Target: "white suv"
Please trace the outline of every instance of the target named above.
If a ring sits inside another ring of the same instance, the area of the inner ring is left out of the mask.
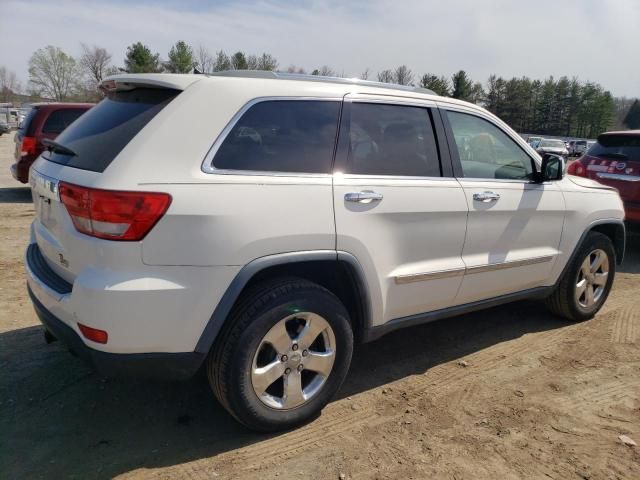
[[[421,89],[347,80],[258,72],[241,74],[197,75],[118,75],[101,83],[107,97],[62,133],[33,166],[31,180],[36,211],[26,258],[29,292],[49,340],[59,338],[103,373],[186,378],[204,366],[216,397],[240,422],[255,430],[268,431],[293,427],[316,415],[338,390],[348,371],[354,343],[371,341],[392,330],[520,299],[545,297],[553,312],[574,321],[590,318],[604,305],[624,249],[623,205],[615,190],[581,177],[563,177],[560,159],[551,156],[543,159],[502,121],[481,108]]]

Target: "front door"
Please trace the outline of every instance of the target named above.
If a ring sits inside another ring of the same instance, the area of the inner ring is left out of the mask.
[[[461,256],[466,228],[467,207],[464,192],[455,178],[443,176],[439,156],[438,141],[444,142],[442,124],[438,124],[440,139],[434,132],[435,122],[441,122],[431,103],[407,103],[406,99],[392,99],[385,97],[359,95],[345,99],[334,177],[334,199],[338,250],[349,252],[357,257],[365,271],[371,296],[374,324],[378,325],[387,321],[449,306],[455,297],[463,277],[464,267]]]
[[[565,211],[564,198],[559,188],[551,182],[540,184],[533,183],[534,159],[523,149],[524,142],[514,138],[488,116],[484,118],[462,108],[457,111],[441,108],[449,136],[456,175],[464,191],[469,210],[466,238],[462,255],[466,272],[455,303],[463,304],[538,287],[547,284],[558,253]]]

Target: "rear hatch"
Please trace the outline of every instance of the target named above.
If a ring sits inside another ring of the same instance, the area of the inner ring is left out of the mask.
[[[54,272],[71,283],[82,269],[97,262],[108,265],[110,256],[116,257],[120,263],[131,257],[131,261],[140,261],[139,250],[129,242],[109,242],[112,248],[103,248],[95,243],[104,241],[92,237],[106,238],[105,229],[117,229],[120,224],[116,223],[107,224],[96,219],[84,218],[76,211],[72,219],[68,196],[65,197],[67,205],[62,202],[60,193],[65,191],[64,183],[82,194],[89,187],[99,184],[100,176],[124,148],[160,111],[181,92],[177,88],[142,88],[111,91],[106,98],[84,114],[58,137],[41,156],[32,169],[30,178],[36,214],[33,231],[40,252]],[[109,206],[103,199],[104,208],[119,208],[119,198],[111,198]],[[101,232],[103,236],[90,234],[93,230]],[[99,194],[104,190],[92,189]],[[79,232],[84,228],[89,234]],[[123,198],[121,203],[125,204],[127,199]]]
[[[624,201],[640,202],[640,133],[622,133],[609,133],[601,135],[598,140],[588,151],[581,161],[586,167],[587,177],[609,186],[615,187]]]

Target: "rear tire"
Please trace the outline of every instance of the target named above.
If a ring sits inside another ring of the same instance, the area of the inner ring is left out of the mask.
[[[215,395],[226,410],[249,429],[262,432],[269,432],[289,429],[304,423],[317,416],[338,390],[347,375],[353,350],[353,335],[347,310],[336,296],[317,284],[299,278],[282,278],[258,284],[243,295],[231,314],[207,361],[208,379]]]
[[[582,321],[592,318],[601,308],[609,295],[615,274],[616,260],[615,250],[610,238],[601,233],[592,231],[588,233],[554,291],[546,300],[546,305],[552,313],[572,321]]]

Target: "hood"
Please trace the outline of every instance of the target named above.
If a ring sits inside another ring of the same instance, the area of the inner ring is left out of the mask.
[[[588,188],[598,189],[603,190],[617,191],[617,189],[603,184],[591,179],[579,176],[567,175],[567,178],[575,184],[581,187]]]

